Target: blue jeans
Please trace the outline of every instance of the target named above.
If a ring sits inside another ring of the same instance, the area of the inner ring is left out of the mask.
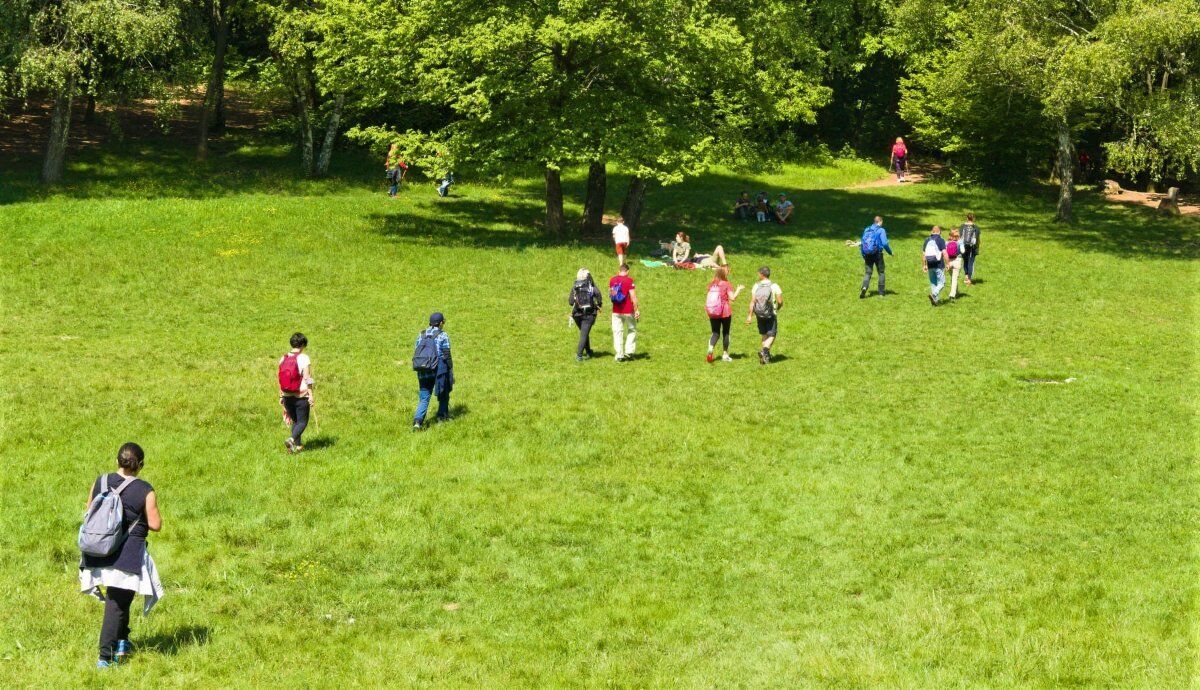
[[[942,268],[929,268],[928,272],[931,289],[931,294],[934,298],[938,298],[945,285],[945,270]]]
[[[393,181],[389,188],[389,196],[395,197],[398,193],[399,181]]]
[[[964,264],[964,272],[966,273],[967,277],[973,280],[973,274],[975,261],[977,253],[977,250],[968,248],[963,252]]]
[[[419,400],[414,419],[414,424],[423,424],[434,393],[437,377],[418,378],[419,390]],[[449,390],[437,393],[438,406],[436,417],[439,421],[449,419]]]

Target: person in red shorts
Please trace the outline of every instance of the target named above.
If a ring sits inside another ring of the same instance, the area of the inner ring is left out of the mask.
[[[630,244],[630,231],[629,227],[625,225],[623,217],[618,217],[617,222],[612,231],[613,239],[618,260],[618,265],[624,265],[629,244]]]

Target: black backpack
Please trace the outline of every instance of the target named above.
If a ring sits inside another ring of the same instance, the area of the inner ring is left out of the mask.
[[[572,303],[575,309],[584,314],[589,314],[595,311],[598,307],[594,298],[597,295],[590,282],[586,280],[576,280],[572,289]]]
[[[973,223],[964,223],[962,226],[962,241],[965,246],[973,249],[978,247],[979,241],[979,227]]]
[[[440,358],[440,352],[437,340],[439,332],[431,329],[422,332],[416,345],[412,361],[413,370],[422,373],[433,373],[437,371]]]

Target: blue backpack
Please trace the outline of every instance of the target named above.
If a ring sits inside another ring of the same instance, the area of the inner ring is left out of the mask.
[[[437,340],[439,333],[431,330],[422,332],[417,342],[412,360],[413,370],[419,373],[431,374],[436,373],[440,359],[440,351]]]
[[[879,252],[881,248],[877,231],[874,226],[870,226],[864,230],[861,242],[861,252],[863,256],[868,256]]]
[[[613,305],[621,305],[625,303],[628,297],[623,288],[623,283],[619,282],[610,288],[610,300]]]

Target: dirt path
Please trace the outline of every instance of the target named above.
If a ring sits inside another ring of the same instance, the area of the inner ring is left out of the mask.
[[[933,164],[911,165],[904,182],[899,182],[893,172],[889,172],[887,177],[846,187],[846,189],[858,189],[888,187],[892,187],[911,184],[918,184],[925,181],[928,176],[940,167]]]
[[[1155,194],[1122,189],[1118,187],[1114,189],[1110,187],[1104,193],[1104,197],[1108,202],[1137,205],[1153,209],[1157,209],[1160,200],[1164,198],[1165,194]],[[1179,210],[1181,216],[1200,216],[1200,207],[1193,198],[1185,201],[1185,197],[1179,196]]]

